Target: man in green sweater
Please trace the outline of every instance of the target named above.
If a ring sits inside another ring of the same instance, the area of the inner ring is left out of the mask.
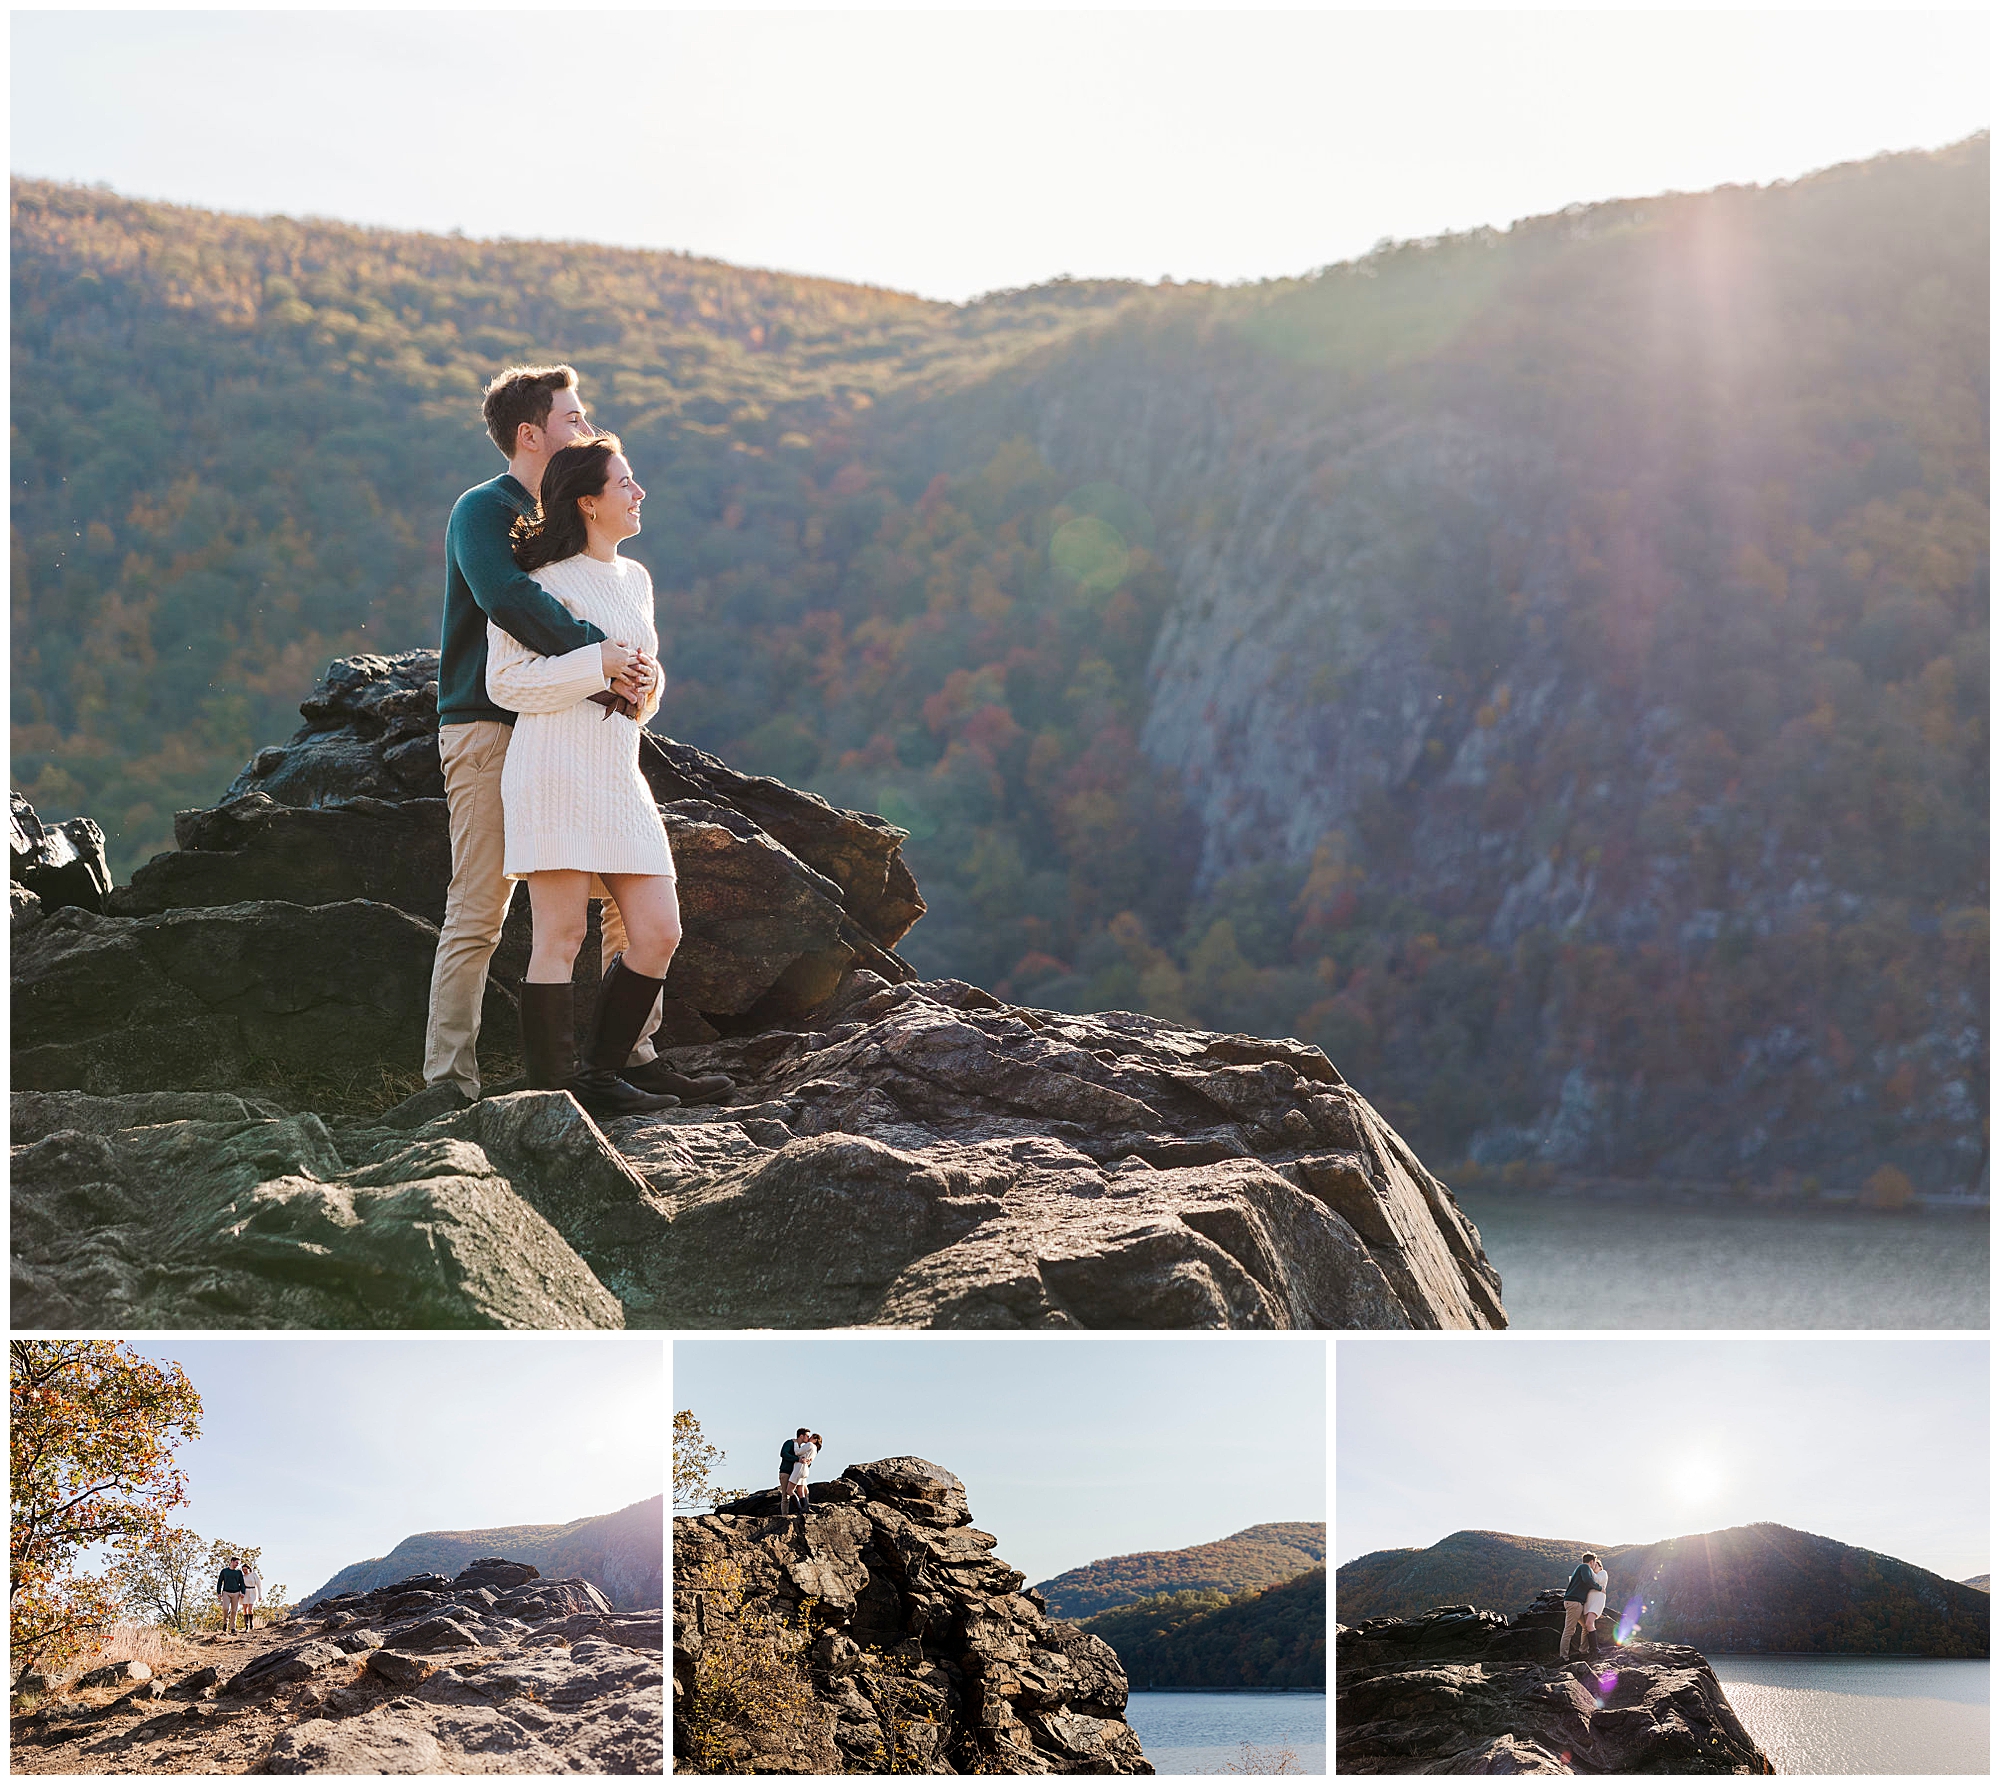
[[[446,577],[439,678],[440,750],[449,810],[452,874],[431,985],[424,1068],[423,1108],[468,1106],[481,1092],[475,1046],[490,958],[501,934],[514,886],[505,877],[501,779],[515,714],[491,700],[485,682],[488,619],[540,655],[560,655],[600,642],[606,689],[637,703],[648,689],[650,670],[639,654],[575,617],[515,564],[510,541],[515,518],[535,510],[543,471],[555,451],[592,435],[571,366],[511,367],[488,385],[482,406],[488,433],[508,459],[507,472],[464,493],[454,505],[446,532]],[[727,1079],[687,1079],[657,1060],[651,1038],[662,1014],[657,1001],[623,1076],[635,1111],[726,1092]],[[604,962],[626,946],[625,930],[614,901],[605,901],[602,916]]]

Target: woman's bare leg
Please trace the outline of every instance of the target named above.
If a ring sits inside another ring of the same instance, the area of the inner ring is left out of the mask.
[[[576,956],[587,934],[589,873],[576,870],[547,870],[526,876],[532,908],[533,940],[527,982],[534,984],[568,983],[572,976]]]
[[[600,876],[618,906],[628,939],[623,959],[629,971],[647,978],[664,978],[682,936],[676,879],[666,875],[604,874]]]

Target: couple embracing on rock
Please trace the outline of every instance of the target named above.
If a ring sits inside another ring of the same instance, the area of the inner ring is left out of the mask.
[[[1604,1611],[1607,1600],[1608,1574],[1596,1553],[1585,1552],[1564,1590],[1564,1626],[1559,1653],[1562,1660],[1569,1659],[1572,1638],[1577,1636],[1577,1653],[1596,1654],[1600,1647],[1595,1632],[1597,1619]]]
[[[617,437],[590,427],[571,366],[511,367],[484,391],[483,421],[508,470],[460,496],[449,517],[439,684],[439,743],[449,814],[452,874],[430,991],[422,1099],[426,1110],[466,1107],[481,1094],[475,1047],[488,969],[516,882],[526,881],[532,906],[533,952],[518,1001],[527,1088],[568,1090],[593,1117],[608,1119],[718,1098],[733,1088],[724,1075],[684,1076],[657,1058],[652,1038],[660,1023],[662,984],[682,935],[674,863],[663,823],[638,761],[643,727],[658,709],[663,688],[650,575],[618,547],[640,532],[644,493]],[[603,976],[593,1017],[580,1050],[574,1032],[571,977],[593,897],[603,898]]]

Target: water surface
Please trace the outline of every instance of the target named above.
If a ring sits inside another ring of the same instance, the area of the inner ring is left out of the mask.
[[[1285,1747],[1296,1756],[1296,1772],[1310,1775],[1326,1773],[1327,1698],[1322,1693],[1197,1692],[1133,1692],[1128,1700],[1127,1721],[1138,1735],[1147,1758],[1160,1774],[1221,1773],[1225,1768],[1242,1764],[1244,1743],[1266,1752]]]
[[[1989,1215],[1984,1211],[1882,1212],[1475,1191],[1457,1194],[1501,1276],[1510,1323],[1520,1328],[1987,1328],[1989,1317]]]
[[[1708,1657],[1733,1707],[1780,1774],[1985,1774],[1989,1768],[1989,1663],[1984,1661],[1856,1657],[1776,1657],[1714,1654]]]

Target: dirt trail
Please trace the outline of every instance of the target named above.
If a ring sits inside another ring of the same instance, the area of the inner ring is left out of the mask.
[[[248,1700],[216,1700],[196,1696],[132,1697],[132,1686],[72,1690],[45,1702],[34,1714],[11,1717],[11,1773],[248,1773],[265,1756],[276,1736],[312,1710],[340,1680],[300,1682]],[[211,1665],[225,1681],[260,1653],[300,1638],[301,1625],[283,1622],[236,1635],[218,1634],[187,1638],[185,1661],[157,1677],[171,1692],[176,1680]],[[366,1656],[355,1656],[352,1661],[357,1674]]]

